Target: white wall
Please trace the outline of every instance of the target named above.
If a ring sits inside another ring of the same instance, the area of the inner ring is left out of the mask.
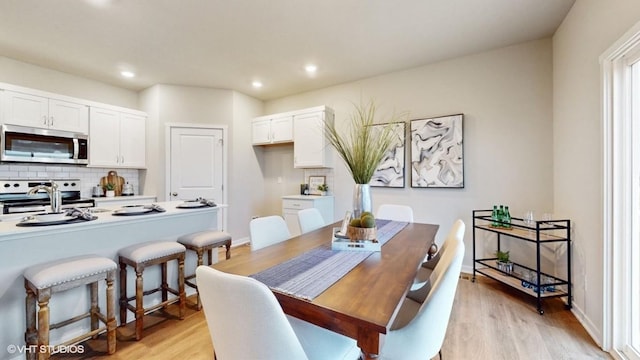
[[[636,0],[581,0],[576,2],[553,38],[554,148],[554,212],[572,220],[573,228],[575,311],[596,341],[601,344],[603,339],[603,282],[603,256],[602,191],[603,187],[601,93],[599,56],[640,19],[640,3]]]
[[[228,211],[228,230],[236,241],[248,237],[248,225],[251,214],[255,213],[262,193],[262,180],[259,174],[258,160],[252,149],[250,137],[251,129],[249,120],[262,112],[262,102],[229,90],[170,85],[156,85],[140,93],[140,105],[142,110],[147,112],[149,116],[147,123],[147,169],[144,175],[144,194],[156,194],[160,200],[166,199],[165,186],[166,161],[164,156],[166,149],[165,139],[167,123],[189,123],[213,125],[227,125],[229,130],[228,145],[229,174],[227,176],[227,186],[229,206]],[[252,196],[252,191],[258,196]]]
[[[35,89],[103,103],[113,105],[134,109],[138,109],[138,96],[137,92],[125,89],[89,79],[37,66],[0,56],[0,82],[3,82]]]
[[[234,91],[233,100],[233,111],[234,117],[233,126],[230,130],[231,145],[229,149],[229,174],[228,178],[229,186],[229,212],[228,223],[235,242],[249,241],[249,223],[252,217],[261,213],[265,200],[265,189],[260,162],[262,158],[261,148],[251,146],[251,119],[263,114],[263,102]]]
[[[441,224],[437,237],[439,241],[458,217],[468,224],[465,240],[468,247],[465,265],[471,267],[471,210],[476,209],[488,209],[494,204],[510,205],[514,216],[521,216],[526,209],[534,209],[538,214],[551,211],[553,202],[552,175],[553,166],[552,149],[552,67],[551,39],[544,39],[395,73],[266,102],[266,113],[273,113],[324,104],[336,109],[336,123],[344,123],[352,108],[351,102],[376,98],[381,114],[390,114],[394,111],[409,111],[411,119],[460,113],[464,113],[465,189],[415,189],[410,187],[410,171],[407,163],[405,170],[406,185],[404,189],[372,188],[374,209],[381,203],[397,203],[410,205],[414,209],[416,221]],[[336,203],[336,217],[340,218],[351,205],[353,182],[341,161],[337,159],[333,189]],[[265,177],[266,188],[275,188],[278,174],[267,171]],[[269,153],[275,159],[266,159],[265,163],[276,163],[286,157],[281,152]],[[270,211],[280,212],[275,206],[277,194],[269,201],[275,205]],[[297,193],[299,189],[291,187],[289,193]],[[522,257],[531,257],[529,253],[521,253]],[[488,252],[496,250],[493,245]]]

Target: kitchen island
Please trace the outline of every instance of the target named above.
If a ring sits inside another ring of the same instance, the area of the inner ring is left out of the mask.
[[[95,213],[97,220],[68,223],[59,225],[22,227],[15,225],[20,221],[15,218],[3,218],[0,224],[0,359],[25,358],[20,352],[10,353],[6,350],[9,345],[24,346],[25,317],[25,294],[23,273],[26,268],[32,265],[71,256],[86,254],[95,254],[110,258],[117,262],[117,253],[120,248],[140,242],[155,240],[166,240],[175,241],[179,235],[207,229],[217,229],[217,211],[224,206],[184,209],[176,208],[182,201],[157,203],[165,212],[152,212],[141,215],[129,216],[115,216],[112,212],[120,207],[105,208],[110,211]],[[89,294],[86,288],[78,288],[61,293],[56,293],[51,299],[51,324],[85,312],[89,305]],[[56,343],[72,338],[88,329],[90,325],[88,319],[55,331],[51,332],[51,342]],[[160,282],[160,268],[150,268],[144,272],[145,288],[156,288]],[[188,251],[185,266],[186,273],[192,272],[196,264],[196,256]],[[169,282],[173,284],[177,283],[176,264],[169,263]],[[128,278],[129,294],[134,293],[135,273],[128,268]],[[100,283],[100,307],[105,309],[105,283]],[[155,304],[161,301],[159,292],[157,298],[153,296],[145,297],[145,304]],[[188,295],[194,293],[193,289],[186,287]],[[214,262],[217,262],[217,253],[213,252]],[[133,315],[129,314],[128,322],[133,320]]]

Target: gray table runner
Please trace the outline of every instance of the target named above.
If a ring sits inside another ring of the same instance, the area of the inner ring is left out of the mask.
[[[342,251],[323,248],[316,248],[275,266],[250,276],[260,281],[268,286],[273,290],[292,295],[309,301],[314,299],[373,253],[364,251]],[[384,220],[376,220],[378,239],[383,245],[409,223]]]

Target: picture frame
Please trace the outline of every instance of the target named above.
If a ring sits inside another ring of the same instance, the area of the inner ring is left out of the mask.
[[[309,176],[309,194],[318,195],[322,194],[320,190],[318,190],[318,186],[322,184],[325,184],[326,180],[326,176]]]
[[[397,122],[372,125],[376,129],[381,129],[389,125],[393,126],[393,130],[395,139],[390,147],[387,151],[382,161],[375,171],[369,184],[373,187],[405,188],[405,160],[406,122]]]
[[[416,188],[464,188],[463,126],[463,114],[450,115],[430,118],[411,120],[410,132],[411,150],[411,187]]]

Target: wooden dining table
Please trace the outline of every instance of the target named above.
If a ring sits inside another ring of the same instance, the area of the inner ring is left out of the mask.
[[[381,247],[381,251],[372,254],[318,296],[310,301],[277,291],[273,292],[286,314],[290,315],[357,340],[358,345],[367,359],[375,358],[383,345],[384,335],[389,331],[402,302],[412,283],[418,268],[425,257],[438,229],[439,225],[410,223]],[[216,269],[229,273],[247,276],[257,273],[291,259],[314,248],[323,247],[330,247],[333,228],[341,224],[335,223],[277,244],[243,254],[212,265]]]

